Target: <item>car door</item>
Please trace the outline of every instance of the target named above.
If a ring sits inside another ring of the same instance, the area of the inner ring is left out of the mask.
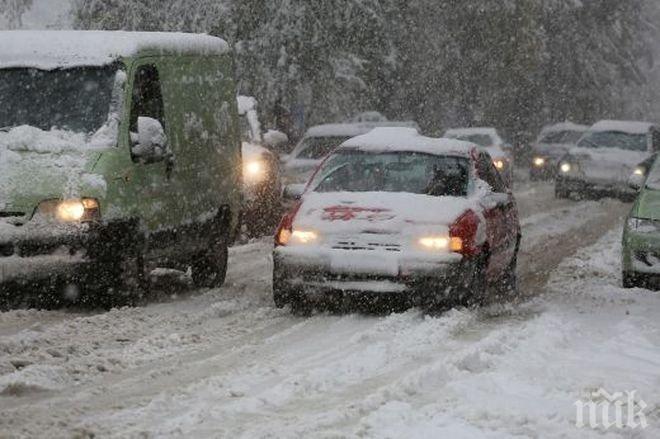
[[[490,253],[489,267],[487,273],[490,280],[498,279],[505,268],[509,266],[516,250],[518,232],[517,227],[517,212],[514,199],[506,187],[490,156],[483,152],[479,157],[477,168],[478,176],[489,185],[490,191],[482,198],[481,202],[486,222],[487,236]]]

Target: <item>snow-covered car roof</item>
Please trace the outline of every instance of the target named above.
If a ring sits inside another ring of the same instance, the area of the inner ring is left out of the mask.
[[[586,132],[589,128],[589,126],[577,124],[567,121],[568,122],[563,122],[551,125],[546,126],[542,129],[541,134],[545,134],[557,132],[570,131]]]
[[[631,134],[647,134],[655,125],[647,122],[629,121],[622,121],[604,120],[593,125],[589,130],[591,132],[619,132]]]
[[[67,68],[79,66],[101,66],[110,64],[122,58],[127,58],[146,52],[166,54],[220,55],[229,52],[229,46],[223,39],[201,34],[154,32],[92,31],[0,31],[0,68],[27,67],[49,70],[59,68]]]
[[[338,150],[345,150],[349,149],[370,152],[385,152],[389,151],[404,152],[417,152],[438,155],[452,155],[469,157],[471,152],[477,148],[477,146],[463,141],[444,138],[432,138],[423,136],[416,130],[411,128],[381,127],[373,130],[366,134],[349,139],[340,146]]]
[[[319,125],[309,128],[304,137],[355,137],[365,134],[378,127],[399,127],[410,128],[416,130],[420,129],[415,122],[403,122],[387,121],[389,122],[371,123],[352,123],[330,124]]]
[[[474,127],[470,128],[459,128],[451,129],[447,130],[444,136],[447,137],[457,137],[461,136],[482,135],[487,135],[493,138],[496,142],[501,143],[503,142],[496,129],[491,127]]]
[[[238,107],[238,112],[241,116],[245,115],[250,111],[256,110],[257,106],[257,101],[254,97],[248,96],[244,96],[240,95],[237,97]]]

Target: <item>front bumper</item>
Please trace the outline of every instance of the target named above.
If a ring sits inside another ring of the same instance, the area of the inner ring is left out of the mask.
[[[623,243],[623,271],[627,273],[636,274],[656,275],[660,278],[660,232],[650,233],[639,233],[626,228]]]
[[[339,294],[344,295],[396,296],[404,299],[411,305],[422,305],[450,299],[471,285],[476,269],[475,263],[455,254],[424,258],[417,254],[408,255],[374,251],[362,251],[324,250],[316,252],[299,251],[291,248],[280,247],[274,250],[274,288],[303,296],[308,299],[321,299]]]
[[[51,280],[56,277],[66,277],[73,278],[81,269],[89,264],[87,256],[90,226],[86,225],[67,226],[55,225],[50,228],[44,226],[36,227],[29,224],[22,226],[14,226],[13,230],[4,226],[3,231],[7,232],[0,235],[0,285],[10,282],[22,282],[46,280]]]
[[[616,181],[592,181],[577,177],[568,177],[559,175],[556,179],[556,187],[560,190],[569,193],[575,193],[582,196],[595,197],[606,197],[610,196],[626,200],[631,200],[636,197],[637,191],[629,187],[624,183]]]

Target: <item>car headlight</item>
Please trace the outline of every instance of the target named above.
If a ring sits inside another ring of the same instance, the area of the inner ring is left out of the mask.
[[[89,198],[83,198],[81,199],[53,200],[46,200],[40,203],[35,212],[35,216],[64,223],[72,223],[93,222],[101,219],[99,202],[95,199]]]
[[[245,181],[251,183],[259,182],[263,180],[266,176],[267,170],[265,163],[261,160],[251,160],[244,163],[244,168],[243,172]]]
[[[291,245],[307,245],[315,243],[319,240],[319,235],[317,232],[306,230],[291,230],[284,228],[278,232],[277,241],[279,244],[284,246]]]
[[[638,233],[652,233],[660,231],[660,223],[653,220],[638,218],[629,218],[627,224],[629,229]]]
[[[544,167],[546,163],[546,159],[542,157],[536,157],[533,159],[533,163],[535,167]]]
[[[641,167],[637,167],[634,171],[633,173],[635,176],[639,176],[641,177],[645,176],[646,170],[645,172],[645,168]]]
[[[566,174],[570,173],[574,168],[574,165],[568,162],[562,162],[559,167],[561,173]]]
[[[461,251],[463,247],[462,239],[457,237],[439,236],[426,236],[428,237],[423,237],[418,240],[418,244],[423,248],[427,250],[440,251],[447,251],[447,250],[455,252]]]
[[[500,159],[498,159],[493,162],[496,168],[500,171],[501,171],[505,168],[506,164],[504,160]]]

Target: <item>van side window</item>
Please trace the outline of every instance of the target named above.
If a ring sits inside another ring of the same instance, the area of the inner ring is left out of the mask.
[[[490,156],[484,154],[480,154],[478,163],[477,164],[477,170],[480,178],[486,182],[496,193],[506,193],[507,191],[506,186],[503,181],[499,172],[495,166]]]
[[[130,132],[137,132],[137,127],[138,117],[147,117],[156,119],[165,127],[164,114],[164,108],[161,88],[158,71],[155,65],[144,65],[139,67],[135,75],[130,123]]]

